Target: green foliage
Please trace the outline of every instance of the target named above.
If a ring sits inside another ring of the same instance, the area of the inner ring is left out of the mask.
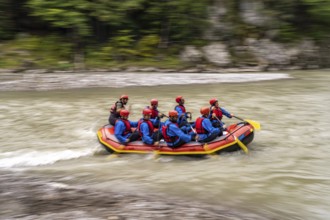
[[[2,61],[0,64],[1,67],[10,67],[23,65],[25,61],[31,63],[37,68],[46,68],[51,66],[55,68],[61,67],[62,68],[71,66],[72,45],[63,40],[62,38],[57,35],[52,35],[40,37],[38,36],[20,35],[17,39],[7,42],[1,45],[0,49],[2,52],[0,59]]]
[[[120,31],[119,35],[112,38],[110,42],[111,47],[112,45],[111,55],[113,56],[114,60],[120,61],[124,61],[129,59],[133,56],[135,55],[135,51],[133,48],[134,42],[133,37],[128,30],[122,30],[124,31]]]
[[[121,10],[122,1],[110,0],[104,1],[106,0],[96,0],[92,2],[90,2],[90,16],[95,18],[100,21],[110,25],[113,26],[118,26],[122,25],[125,18],[125,13],[124,15],[122,8]]]
[[[280,40],[293,41],[297,38],[307,36],[316,39],[320,39],[329,36],[330,32],[329,26],[330,24],[330,0],[301,0],[297,1],[281,0],[264,0],[266,6],[268,10],[272,12],[273,16],[277,18],[276,23],[280,31]]]
[[[144,12],[140,14],[139,21],[142,28],[143,28],[142,33],[147,34],[160,35],[161,41],[178,42],[189,42],[193,40],[201,37],[203,31],[207,26],[207,11],[208,1],[180,0],[181,1],[171,0],[166,0],[161,1],[155,0],[149,0],[146,4]]]
[[[13,29],[14,23],[12,19],[12,16],[10,8],[10,4],[9,0],[0,0],[0,40],[3,39],[8,39],[12,37],[13,35]]]
[[[279,42],[293,42],[301,39],[301,37],[302,37],[292,25],[283,22],[280,27],[280,31],[278,37],[277,36]]]
[[[90,35],[89,19],[86,13],[88,10],[90,5],[88,0],[50,0],[52,1],[46,0],[28,0],[28,6],[32,11],[32,15],[39,17],[43,20],[47,21],[53,26],[59,28],[73,29],[79,36],[86,36]]]
[[[310,31],[309,36],[313,37],[315,39],[320,40],[324,38],[328,38],[330,34],[330,28],[329,30],[330,22],[330,1],[328,0],[303,0],[304,3],[307,7],[307,12],[309,15],[309,20],[310,24],[309,29]]]
[[[180,69],[185,65],[178,57],[173,55],[171,57],[170,55],[166,56],[164,54],[164,59],[160,60],[153,59],[149,58],[145,58],[137,60],[130,60],[127,62],[123,62],[112,60],[108,61],[100,60],[95,57],[88,56],[88,58],[86,61],[86,66],[89,68],[100,68],[100,67],[105,69],[109,68],[116,68],[123,69],[131,67],[137,67],[141,68],[146,67],[152,67],[164,69],[169,69],[167,68],[176,69]]]
[[[0,65],[4,66],[19,65],[26,59],[38,66],[55,66],[61,68],[70,68],[73,53],[86,54],[86,62],[92,66],[99,66],[134,65],[166,65],[171,66],[182,65],[177,57],[184,45],[203,46],[209,42],[203,38],[205,32],[209,27],[208,7],[216,1],[209,0],[198,1],[192,0],[62,0],[0,0],[0,40],[13,39],[0,46],[3,50],[0,54]],[[219,31],[222,39],[226,39],[232,43],[242,42],[246,37],[264,37],[268,30],[275,30],[275,40],[289,42],[306,36],[315,39],[322,39],[330,35],[330,0],[260,0],[265,7],[264,13],[268,12],[272,20],[267,26],[262,27],[244,23],[241,16],[243,0],[222,0],[226,13],[222,22],[230,26],[223,32]],[[32,36],[23,36],[14,40],[16,32],[30,33]],[[69,43],[63,38],[69,38]]]
[[[136,48],[137,52],[138,50],[138,55],[144,57],[154,57],[157,53],[158,47],[160,40],[159,36],[155,35],[148,35],[144,37],[137,43]]]
[[[316,19],[320,21],[330,23],[330,1],[328,0],[302,0],[302,2],[308,6],[308,12]]]

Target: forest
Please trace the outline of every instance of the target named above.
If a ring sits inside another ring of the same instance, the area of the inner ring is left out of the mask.
[[[230,55],[235,58],[235,50],[230,49],[234,46],[243,46],[246,38],[262,39],[269,38],[273,42],[288,44],[296,42],[302,39],[309,39],[319,46],[329,43],[330,29],[330,0],[181,0],[69,0],[0,0],[0,68],[13,68],[24,66],[31,68],[51,68],[55,69],[88,68],[105,68],[133,66],[145,67],[150,66],[165,68],[179,68],[188,67],[196,64],[196,62],[187,62],[179,58],[186,45],[198,48],[208,45],[212,42],[222,42],[228,46]],[[255,14],[244,18],[251,7]],[[205,59],[200,59],[197,63],[207,63]],[[260,16],[250,22],[255,15]]]

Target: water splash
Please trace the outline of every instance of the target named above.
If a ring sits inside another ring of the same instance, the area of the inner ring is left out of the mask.
[[[41,151],[24,152],[26,153],[18,152],[10,152],[10,156],[8,153],[0,154],[0,168],[12,168],[31,167],[54,164],[59,161],[66,160],[75,159],[86,156],[93,155],[93,150],[86,150],[79,151],[67,150],[58,151],[54,152],[55,151],[47,151],[39,152]]]

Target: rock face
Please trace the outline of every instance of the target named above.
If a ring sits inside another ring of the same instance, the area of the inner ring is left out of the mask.
[[[199,49],[195,48],[197,47],[192,46],[188,46],[182,51],[181,56],[180,56],[183,61],[191,63],[199,62],[205,59],[208,62],[214,65],[214,66],[223,67],[229,66],[231,62],[230,55],[225,44],[224,44],[216,42]]]
[[[241,17],[244,22],[255,26],[265,26],[270,19],[270,18],[263,14],[262,13],[264,8],[263,3],[262,1],[254,0],[245,0],[240,2]]]
[[[230,56],[230,55],[225,44],[219,43],[213,43],[211,44],[206,46],[202,48],[203,53],[206,60],[213,64],[217,66],[223,67],[227,66],[231,63]]]
[[[188,46],[184,49],[181,55],[182,61],[196,64],[201,61],[204,61],[204,65],[210,65],[219,68],[231,68],[258,67],[259,70],[276,69],[313,69],[323,67],[328,67],[330,64],[330,53],[329,42],[323,42],[323,46],[319,46],[316,42],[310,39],[302,39],[298,42],[289,44],[276,42],[279,32],[273,22],[277,20],[271,17],[273,15],[267,14],[262,0],[241,0],[236,2],[238,9],[238,15],[241,22],[248,27],[253,27],[259,30],[259,35],[251,37],[248,33],[244,39],[238,40],[235,36],[233,29],[235,25],[227,18],[230,12],[230,5],[227,1],[221,0],[215,0],[213,6],[209,8],[209,14],[210,28],[205,32],[204,39],[210,43],[203,47],[199,48]]]
[[[252,39],[247,39],[247,41],[248,49],[256,56],[259,61],[260,64],[265,65],[270,65],[285,66],[290,64],[292,55],[293,56],[297,56],[298,51],[296,50],[287,50],[284,45],[279,44],[269,41],[271,40],[265,39],[260,40]]]
[[[180,59],[186,62],[200,62],[202,59],[203,55],[201,51],[199,50],[194,46],[186,46],[182,53],[181,54]]]
[[[181,56],[183,61],[192,63],[200,61],[204,59],[210,64],[217,67],[252,66],[258,66],[262,69],[274,68],[279,69],[307,69],[320,68],[320,55],[319,51],[321,50],[313,41],[307,40],[303,40],[293,45],[291,44],[282,44],[274,42],[268,39],[261,39],[259,40],[250,38],[245,40],[245,46],[234,46],[230,49],[234,55],[230,53],[228,48],[224,43],[215,42],[199,49],[194,47],[186,47]],[[237,57],[242,57],[243,54],[248,57],[237,59]],[[236,56],[235,66],[234,64],[235,55]]]

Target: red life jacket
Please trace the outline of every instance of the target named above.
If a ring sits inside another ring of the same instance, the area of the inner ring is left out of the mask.
[[[148,125],[149,131],[149,135],[150,137],[153,133],[154,127],[151,121],[149,120],[140,119],[138,122],[138,124],[137,128],[141,137],[144,135],[141,133],[140,127],[143,122],[146,122]]]
[[[149,118],[154,119],[157,117],[158,117],[159,112],[157,108],[155,108],[155,109],[149,106],[146,107],[152,111],[151,117]]]
[[[202,118],[200,117],[196,119],[195,127],[197,134],[206,134],[209,132],[207,131],[203,128],[202,123],[205,118]]]
[[[155,109],[151,108],[152,114],[151,115],[151,119],[154,119],[158,117],[159,113],[158,109]]]
[[[118,119],[116,120],[116,124],[118,120],[122,121],[124,123],[125,127],[125,129],[123,133],[121,134],[124,136],[132,132],[131,130],[131,126],[129,121],[128,120]]]
[[[215,113],[218,119],[221,120],[222,120],[223,114],[220,108],[215,108],[214,110],[210,112],[210,114]]]
[[[180,137],[176,136],[171,136],[167,135],[167,131],[168,131],[170,125],[173,124],[178,127],[179,127],[177,123],[170,123],[172,124],[168,124],[167,126],[163,125],[165,126],[162,126],[162,133],[164,140],[168,143],[173,143]]]
[[[178,105],[175,107],[179,107],[182,111],[184,113],[186,113],[186,110],[184,106],[182,105]]]

